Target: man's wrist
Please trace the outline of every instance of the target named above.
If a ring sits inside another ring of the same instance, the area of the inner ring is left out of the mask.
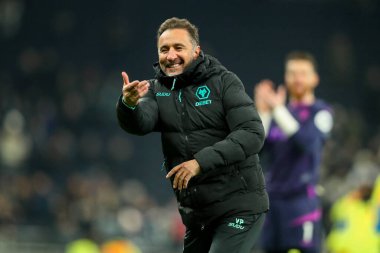
[[[272,118],[272,114],[271,111],[261,111],[260,113],[260,111],[258,112],[262,122],[264,128],[265,134],[266,137],[268,135],[271,122]]]
[[[276,108],[282,107],[285,107],[285,104],[277,102],[278,101],[271,101],[270,105],[269,103],[269,108],[272,113]]]
[[[291,136],[299,130],[300,126],[298,122],[291,114],[287,108],[283,105],[277,105],[273,110],[273,118],[276,122],[277,124],[287,136]]]
[[[129,105],[125,100],[123,96],[122,99],[122,103],[127,107],[132,110],[135,110],[137,105]]]

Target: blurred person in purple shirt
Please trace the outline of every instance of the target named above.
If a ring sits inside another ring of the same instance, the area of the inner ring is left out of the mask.
[[[321,209],[318,197],[315,190],[318,182],[322,150],[333,124],[332,114],[329,105],[315,97],[314,91],[319,82],[316,60],[309,52],[295,51],[288,54],[285,60],[285,86],[281,85],[276,88],[271,80],[262,80],[255,88],[255,100],[257,108],[263,122],[266,136],[266,141],[263,151],[263,167],[266,171],[267,189],[270,197],[271,207],[262,234],[262,248],[268,253],[300,252],[305,253],[320,253],[322,232],[321,223]],[[289,102],[287,103],[287,93],[289,93]]]

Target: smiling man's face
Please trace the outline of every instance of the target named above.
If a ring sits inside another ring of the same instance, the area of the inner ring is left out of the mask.
[[[159,61],[160,67],[164,73],[168,76],[175,76],[181,74],[189,64],[199,56],[200,52],[200,47],[194,44],[188,31],[184,29],[168,29],[162,33],[158,40],[158,49]]]

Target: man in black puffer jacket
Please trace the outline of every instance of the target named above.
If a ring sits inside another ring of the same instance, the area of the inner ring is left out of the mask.
[[[246,93],[243,85],[239,78],[220,64],[218,60],[201,52],[197,28],[185,19],[171,18],[162,23],[158,31],[157,38],[159,61],[155,64],[156,78],[148,81],[130,81],[126,72],[121,73],[124,81],[122,93],[117,104],[117,116],[121,127],[130,134],[142,135],[155,131],[161,132],[163,150],[167,175],[171,180],[182,219],[187,228],[184,243],[184,253],[201,253],[206,252],[221,253],[244,252],[249,253],[261,229],[265,213],[268,209],[268,201],[263,174],[259,162],[258,154],[264,143],[264,130],[260,119],[251,99]]]

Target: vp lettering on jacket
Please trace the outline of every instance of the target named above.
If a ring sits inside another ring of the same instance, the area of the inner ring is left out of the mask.
[[[244,229],[243,223],[244,225],[244,220],[239,218],[234,219],[237,221],[233,222],[230,222],[228,225],[228,227],[231,227],[242,230]]]

